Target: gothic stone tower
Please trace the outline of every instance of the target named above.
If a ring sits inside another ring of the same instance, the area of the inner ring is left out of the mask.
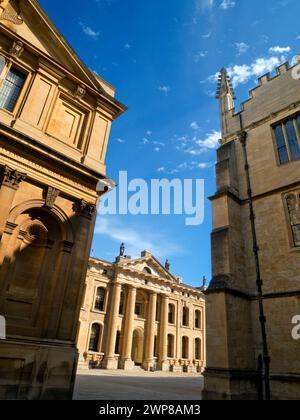
[[[97,185],[100,179],[103,190],[108,182],[106,178],[105,157],[111,122],[125,110],[124,106],[114,99],[114,88],[87,69],[34,0],[13,0],[0,2],[0,71],[1,75],[0,96],[0,314],[5,317],[7,325],[6,340],[0,341],[0,399],[62,399],[71,397],[78,355],[76,348],[76,337],[84,284],[95,220],[95,207],[98,198]]]
[[[225,70],[221,71],[218,94],[221,111],[222,137],[216,166],[217,192],[211,199],[213,208],[212,257],[213,278],[207,293],[207,368],[205,374],[204,399],[258,399],[264,391],[264,366],[260,369],[262,357],[270,358],[270,373],[271,399],[297,399],[300,394],[300,343],[292,338],[292,318],[300,313],[300,289],[299,285],[300,257],[300,88],[299,67],[290,68],[286,63],[277,68],[277,74],[274,78],[267,74],[260,78],[259,85],[250,92],[250,98],[242,104],[242,112],[236,113],[234,107],[234,95]],[[264,327],[266,331],[266,338],[262,339]],[[265,316],[259,309],[260,302]],[[258,291],[262,285],[262,296]]]

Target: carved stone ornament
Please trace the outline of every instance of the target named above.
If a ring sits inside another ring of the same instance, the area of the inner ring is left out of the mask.
[[[82,217],[84,217],[90,220],[91,220],[93,216],[96,211],[96,205],[89,203],[88,204],[85,200],[81,200],[81,201],[76,203],[75,206],[75,210],[78,215]]]
[[[86,93],[86,89],[84,85],[78,85],[75,90],[73,94],[75,98],[79,99],[83,99]]]
[[[11,188],[17,189],[22,181],[26,179],[26,174],[18,172],[18,171],[12,169],[7,166],[5,166],[4,171],[4,175],[2,184]]]
[[[19,41],[14,41],[13,44],[12,48],[10,50],[10,55],[19,59],[24,51],[24,47],[23,43]]]
[[[45,202],[45,206],[50,209],[51,209],[54,207],[56,199],[57,199],[60,193],[60,191],[52,187],[48,187]]]
[[[285,198],[289,215],[290,223],[294,244],[296,247],[300,247],[300,189],[299,191],[293,192],[286,195]]]
[[[23,22],[23,20],[20,15],[20,9],[19,0],[0,0],[0,20],[5,20],[13,23],[17,25],[21,25]]]

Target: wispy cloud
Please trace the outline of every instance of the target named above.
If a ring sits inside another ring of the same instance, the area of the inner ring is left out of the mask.
[[[220,131],[219,131],[214,130],[208,133],[207,133],[206,137],[202,139],[194,138],[192,140],[192,145],[191,145],[185,149],[185,152],[192,156],[197,156],[207,151],[212,150],[217,148],[219,144],[219,139],[221,138],[221,134]]]
[[[166,166],[160,167],[157,170],[158,173],[168,175],[175,175],[183,172],[192,171],[196,170],[196,171],[208,169],[213,167],[214,166],[214,162],[203,162],[194,161],[190,162],[183,162],[173,167]]]
[[[130,50],[131,48],[131,44],[127,43],[124,45],[124,49],[126,50]]]
[[[121,144],[124,144],[125,142],[125,140],[120,138],[119,137],[116,141]]]
[[[195,63],[198,63],[201,59],[205,58],[208,54],[208,51],[200,51],[196,53],[193,58]]]
[[[169,93],[170,93],[171,89],[169,86],[168,86],[164,85],[159,87],[159,91],[163,92],[167,97]]]
[[[223,0],[221,4],[220,5],[221,9],[226,10],[227,10],[234,7],[236,4],[236,2],[232,0]]]
[[[127,218],[121,219],[120,217],[114,216],[114,218],[98,217],[95,231],[95,235],[105,236],[116,242],[119,246],[120,242],[124,242],[126,246],[126,253],[134,257],[138,257],[143,250],[148,250],[159,258],[164,258],[183,252],[179,244],[171,241],[160,231],[159,233],[153,233],[157,230],[151,228],[148,221],[146,225],[141,225],[137,226],[137,222],[135,221],[134,226],[130,226],[130,222]]]
[[[190,127],[194,130],[198,130],[199,128],[199,126],[197,122],[195,121],[193,121],[190,125]]]
[[[97,31],[96,31],[89,26],[84,24],[80,19],[79,23],[80,27],[81,27],[84,34],[93,39],[96,40],[100,37],[101,33]]]
[[[269,53],[272,54],[282,54],[291,52],[291,47],[289,46],[285,47],[275,46],[276,47],[272,47],[269,49]]]
[[[239,42],[241,43],[236,43],[234,44],[237,51],[238,55],[241,55],[247,52],[249,48],[249,45],[243,42]]]

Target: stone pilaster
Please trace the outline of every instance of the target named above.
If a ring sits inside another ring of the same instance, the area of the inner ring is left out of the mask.
[[[18,189],[21,182],[25,180],[26,175],[15,170],[5,166],[3,175],[2,184],[0,190],[0,240],[1,240],[5,227],[9,213],[11,209],[16,192]]]
[[[112,295],[112,300],[110,314],[108,322],[108,333],[107,337],[106,346],[105,356],[103,362],[103,368],[110,369],[114,370],[118,368],[118,361],[115,357],[115,351],[117,328],[117,324],[119,313],[120,300],[121,292],[121,284],[115,282],[113,286]]]
[[[155,337],[154,339],[155,328],[156,314],[157,294],[155,293],[151,293],[150,296],[148,314],[148,321],[146,341],[145,360],[143,365],[145,370],[151,370],[154,366],[154,343]]]
[[[159,366],[163,371],[167,371],[169,368],[168,360],[167,355],[167,346],[168,324],[168,307],[169,301],[168,296],[163,295],[165,296],[162,296],[161,311],[160,329],[159,360]]]
[[[136,294],[136,288],[129,285],[128,291],[128,295],[126,307],[124,328],[122,356],[120,363],[120,368],[125,370],[129,370],[134,367],[134,363],[131,358],[132,346],[133,335],[134,319],[135,310]]]

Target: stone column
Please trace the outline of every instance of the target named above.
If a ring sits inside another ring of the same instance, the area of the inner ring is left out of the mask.
[[[108,333],[106,339],[106,347],[105,356],[103,362],[103,368],[108,369],[116,370],[118,367],[118,360],[116,360],[115,355],[116,336],[117,332],[117,326],[119,314],[120,299],[121,293],[121,284],[117,283],[114,283],[112,293],[112,300],[110,314],[108,324]]]
[[[136,288],[132,286],[128,286],[128,295],[126,305],[125,318],[124,327],[123,342],[122,357],[120,363],[120,368],[125,370],[129,370],[134,367],[134,363],[131,358],[132,346],[133,335],[134,321],[135,308],[136,298]]]
[[[2,184],[0,190],[0,242],[2,237],[6,224],[8,216],[12,206],[15,195],[20,183],[26,178],[26,175],[6,166],[4,168],[4,174]]]
[[[167,346],[168,324],[168,306],[169,302],[168,300],[168,296],[162,295],[161,309],[160,332],[159,358],[159,365],[162,371],[168,371],[169,369],[169,365],[167,355]]]
[[[157,293],[151,293],[150,296],[149,302],[148,317],[148,321],[146,341],[145,360],[143,364],[144,369],[150,371],[154,366],[154,351],[155,331],[156,313],[157,297]]]

